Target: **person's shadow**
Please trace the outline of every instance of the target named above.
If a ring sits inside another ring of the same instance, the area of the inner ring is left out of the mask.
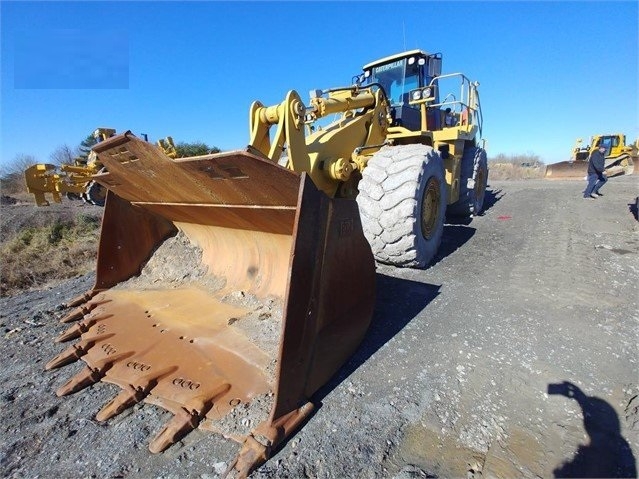
[[[577,386],[565,380],[562,384],[548,384],[548,394],[558,394],[577,401],[582,410],[584,427],[590,438],[590,443],[586,445],[580,445],[572,460],[565,462],[553,471],[555,478],[598,478],[602,477],[631,478],[637,477],[637,472],[635,459],[629,444],[621,435],[619,418],[611,405],[602,399],[592,396],[588,396]]]
[[[639,221],[639,196],[635,198],[634,198],[632,203],[628,204],[629,212],[633,215],[634,219]]]

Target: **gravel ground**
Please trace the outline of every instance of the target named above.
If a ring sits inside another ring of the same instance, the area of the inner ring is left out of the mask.
[[[467,224],[446,225],[441,251],[434,265],[424,271],[378,267],[376,308],[371,328],[360,349],[330,382],[315,395],[316,412],[252,478],[498,477],[607,476],[635,476],[639,445],[638,315],[639,227],[631,207],[639,193],[638,176],[612,179],[603,189],[605,196],[596,200],[581,199],[581,181],[549,181],[490,182],[487,213]],[[237,452],[237,445],[211,433],[196,430],[160,455],[148,453],[147,443],[171,415],[150,405],[138,406],[103,425],[94,420],[94,415],[118,389],[104,382],[62,399],[53,394],[82,364],[44,373],[44,364],[64,348],[52,340],[68,326],[56,322],[67,310],[59,305],[92,286],[90,275],[42,291],[33,291],[0,300],[2,334],[0,475],[4,477],[219,477]]]

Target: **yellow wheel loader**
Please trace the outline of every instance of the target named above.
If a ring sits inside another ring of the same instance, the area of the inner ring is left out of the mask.
[[[583,146],[583,139],[577,139],[571,154],[571,160],[556,163],[546,166],[545,179],[582,179],[587,176],[589,155],[603,145],[606,149],[605,158],[605,172],[607,177],[635,174],[639,173],[639,169],[634,166],[639,160],[637,141],[631,145],[626,145],[626,136],[620,133],[615,134],[597,135],[591,137],[589,145]]]
[[[151,452],[163,451],[195,428],[210,430],[242,444],[237,457],[228,468],[245,477],[306,419],[313,409],[311,398],[357,349],[370,324],[375,298],[375,260],[402,266],[425,267],[440,245],[445,214],[474,215],[481,213],[488,174],[485,151],[478,144],[482,120],[477,85],[461,74],[441,75],[441,55],[412,50],[367,64],[354,85],[313,92],[307,105],[294,90],[279,104],[267,106],[255,101],[249,109],[250,143],[244,150],[171,160],[161,149],[126,132],[98,144],[93,149],[106,170],[93,178],[108,190],[100,240],[95,287],[70,303],[77,307],[61,321],[77,322],[57,339],[78,341],[47,364],[49,370],[82,358],[87,367],[57,390],[58,396],[73,393],[100,380],[115,384],[123,390],[97,414],[97,420],[106,420],[143,401],[171,411],[175,415],[150,443]],[[439,92],[449,79],[457,89],[442,99]]]

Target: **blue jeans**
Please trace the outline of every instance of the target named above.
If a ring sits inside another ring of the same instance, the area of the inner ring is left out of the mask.
[[[588,174],[587,181],[588,181],[586,189],[584,192],[584,198],[598,193],[600,188],[607,182],[607,178],[602,174],[598,174]]]

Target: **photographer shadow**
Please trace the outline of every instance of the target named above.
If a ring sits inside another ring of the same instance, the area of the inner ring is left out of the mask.
[[[635,220],[639,221],[639,196],[638,196],[634,198],[633,202],[628,204],[629,212],[631,213]]]
[[[584,478],[607,477],[626,478],[637,477],[637,472],[635,459],[629,444],[621,435],[620,422],[617,414],[612,406],[607,402],[597,397],[586,395],[578,386],[566,381],[560,384],[548,384],[548,394],[558,394],[577,401],[582,411],[584,427],[589,437],[590,441],[588,445],[580,445],[572,460],[564,463],[553,471],[555,478]]]

